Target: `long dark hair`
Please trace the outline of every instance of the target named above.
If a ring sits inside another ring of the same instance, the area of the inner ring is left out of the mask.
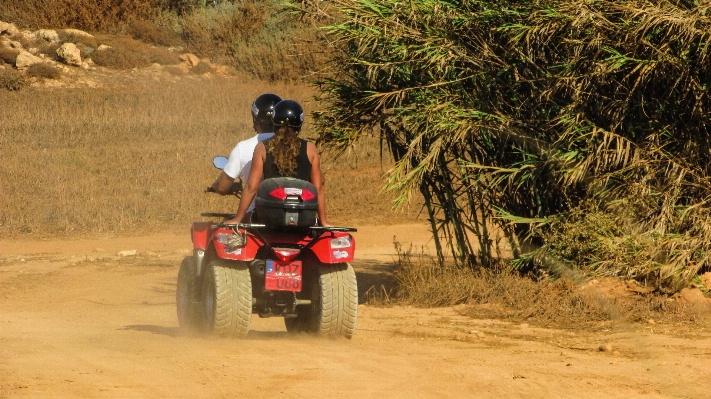
[[[296,159],[299,153],[300,147],[300,143],[298,136],[300,129],[288,126],[281,126],[276,128],[274,137],[269,141],[268,152],[272,154],[275,166],[282,176],[294,176],[297,164]]]

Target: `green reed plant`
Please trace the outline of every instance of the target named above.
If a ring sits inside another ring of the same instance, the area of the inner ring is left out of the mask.
[[[506,252],[519,268],[565,265],[598,274],[636,278],[664,290],[676,290],[688,283],[698,272],[711,268],[711,228],[707,203],[711,197],[708,123],[711,109],[708,96],[710,20],[708,1],[543,1],[415,0],[403,2],[332,0],[334,18],[323,30],[338,52],[332,63],[334,78],[318,82],[326,108],[317,115],[322,142],[344,149],[367,133],[377,132],[398,163],[390,171],[385,189],[398,193],[397,205],[406,203],[411,193],[419,191],[424,198],[441,262],[451,253],[460,265],[493,267]],[[599,224],[612,227],[603,234],[575,235]],[[321,11],[313,5],[301,11],[315,15]]]

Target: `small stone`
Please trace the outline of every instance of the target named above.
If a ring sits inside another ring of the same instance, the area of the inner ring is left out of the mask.
[[[651,319],[648,320],[648,324],[655,324],[655,323],[654,319],[649,318]]]
[[[184,53],[179,56],[179,58],[191,67],[195,67],[196,66],[200,63],[200,59],[198,57],[191,53]]]
[[[476,336],[479,338],[484,338],[486,335],[482,332],[480,331],[476,333]]]
[[[608,352],[612,351],[613,348],[611,344],[607,343],[609,344],[605,344],[601,345],[600,344],[599,351],[604,352]]]
[[[118,252],[118,256],[125,257],[130,256],[134,256],[137,254],[137,250],[135,249],[133,250],[126,250]]]
[[[570,363],[567,363],[566,366],[571,366],[574,364]]]

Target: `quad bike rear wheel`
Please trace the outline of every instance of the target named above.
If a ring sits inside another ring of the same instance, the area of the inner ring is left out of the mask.
[[[287,331],[292,332],[307,331],[318,335],[334,337],[339,336],[351,339],[355,331],[357,318],[358,298],[357,283],[355,273],[351,265],[346,263],[320,265],[318,272],[311,284],[311,305],[298,308],[298,314],[296,318],[284,318]]]
[[[242,338],[246,337],[250,327],[252,311],[252,290],[250,274],[247,265],[241,262],[229,261],[218,259],[209,264],[204,276],[202,289],[203,297],[203,328],[205,332],[212,333],[221,336]]]
[[[200,325],[200,284],[199,286],[196,270],[196,263],[193,256],[188,256],[183,259],[179,271],[176,292],[176,300],[177,314],[179,325],[182,329],[190,332],[196,330]]]

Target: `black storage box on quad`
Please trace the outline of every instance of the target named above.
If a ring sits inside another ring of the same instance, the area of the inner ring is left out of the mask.
[[[271,227],[304,227],[316,225],[318,198],[315,186],[309,182],[291,177],[279,177],[264,180],[259,187],[255,202],[256,210],[260,222]]]

